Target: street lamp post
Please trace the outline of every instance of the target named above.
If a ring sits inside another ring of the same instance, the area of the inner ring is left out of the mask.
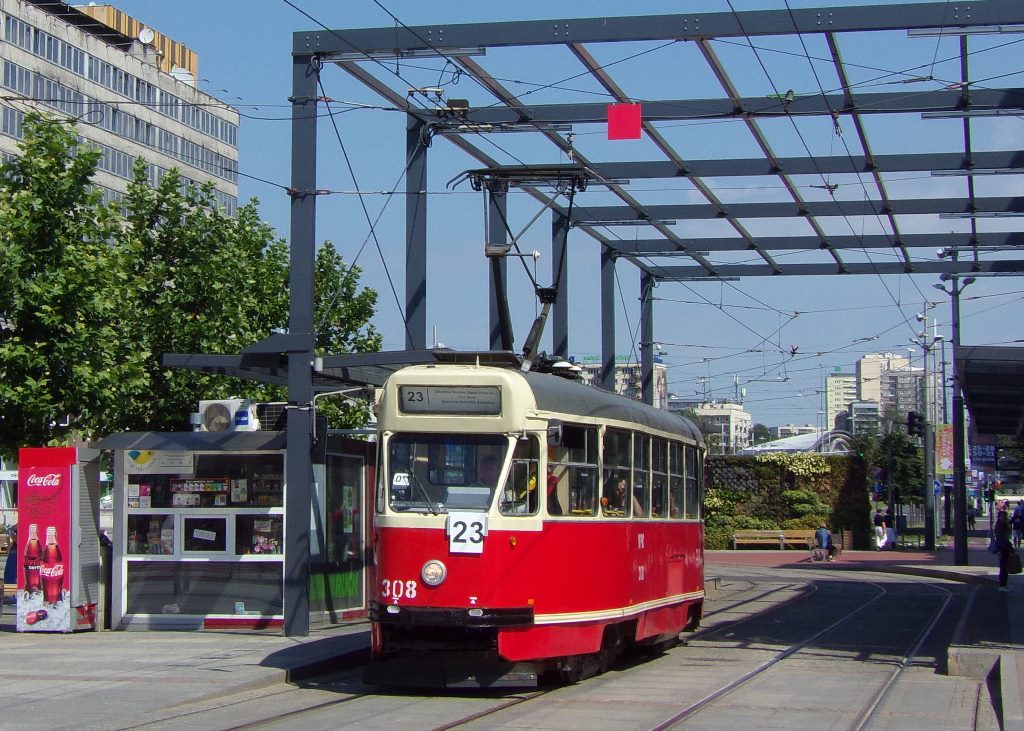
[[[925,550],[934,550],[936,546],[936,503],[934,486],[934,419],[929,400],[929,356],[934,347],[941,341],[941,336],[929,334],[926,314],[918,314],[917,319],[924,324],[917,338],[910,338],[910,342],[919,346],[923,351],[922,390],[921,407],[925,416],[923,438],[925,478],[924,492],[925,512]]]
[[[972,277],[963,278],[962,282],[959,277],[943,274],[940,278],[944,281],[950,281],[951,289],[947,290],[942,283],[933,286],[951,296],[952,318],[952,403],[953,417],[954,521],[953,525],[954,545],[954,565],[963,566],[968,565],[966,512],[965,445],[964,404],[961,389],[957,357],[960,344],[960,293],[976,279]]]

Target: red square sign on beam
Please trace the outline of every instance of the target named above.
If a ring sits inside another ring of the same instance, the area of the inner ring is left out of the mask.
[[[608,105],[608,140],[641,139],[641,103],[618,103]]]

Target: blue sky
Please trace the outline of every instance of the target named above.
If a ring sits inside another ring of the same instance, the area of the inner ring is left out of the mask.
[[[838,368],[849,372],[860,353],[884,349],[906,354],[925,301],[934,302],[939,333],[950,339],[948,298],[933,288],[936,276],[750,278],[738,282],[659,285],[654,324],[669,371],[670,390],[685,398],[703,390],[703,378],[718,398],[733,396],[737,379],[755,420],[766,424],[817,423],[824,374]],[[239,198],[258,197],[262,217],[288,236],[287,186],[290,167],[290,53],[293,31],[394,26],[383,6],[407,25],[621,15],[640,4],[646,14],[679,13],[680,2],[499,3],[457,0],[429,3],[399,0],[323,2],[308,0],[120,0],[116,6],[199,53],[199,87],[241,110]],[[319,187],[340,192],[318,200],[317,239],[330,239],[365,271],[362,282],[380,292],[377,325],[389,350],[404,347],[400,302],[404,302],[404,200],[383,193],[404,187],[404,114],[377,108],[358,109],[338,103],[338,135],[326,119],[319,124]],[[484,198],[464,184],[451,191],[446,183],[476,162],[438,138],[429,157],[428,336],[460,350],[487,347],[487,266],[484,254]],[[871,39],[846,35],[839,42],[853,82],[865,91],[926,90],[960,78],[954,39],[907,39],[905,34],[881,33]],[[829,55],[822,39],[807,37],[805,50],[796,38],[759,40],[756,54],[742,41],[714,45],[743,95],[763,95],[791,88],[806,95],[837,87],[831,65],[807,59]],[[723,95],[692,43],[589,48],[635,99]],[[540,48],[526,54],[499,50],[477,60],[518,95],[528,94],[531,103],[606,101],[590,78],[574,78],[583,68],[562,48]],[[989,278],[968,287],[962,307],[964,344],[1008,344],[1023,336],[1024,283],[1017,278]],[[570,233],[570,351],[580,357],[600,352],[600,323],[596,317],[598,248],[588,236]],[[903,116],[865,118],[876,154],[956,150],[962,138],[961,122]],[[763,128],[778,156],[861,153],[850,121],[838,136],[828,120],[765,120]],[[757,156],[754,140],[740,122],[668,124],[661,130],[685,158]],[[971,38],[972,75],[996,87],[1024,86],[1023,34]],[[575,128],[575,145],[592,159],[663,160],[650,141],[607,142],[603,126]],[[475,107],[494,102],[484,91],[442,69],[443,61],[417,62],[397,68],[415,86],[445,86],[448,96],[468,98]],[[617,314],[619,353],[629,356],[638,346],[638,270],[622,262],[617,268],[622,301]],[[565,162],[554,149],[508,133],[476,143],[503,162]],[[973,122],[975,150],[1024,148],[1024,120],[1016,116]],[[893,198],[965,194],[965,179],[904,175],[889,186]],[[535,314],[535,299],[521,266],[510,261],[510,296],[516,341],[521,343]],[[717,183],[725,201],[787,201],[777,181],[735,178]],[[380,107],[381,100],[338,68],[328,67],[322,77],[326,95],[337,101]],[[541,284],[550,282],[550,216],[544,215],[522,238],[524,251],[541,250],[537,271]],[[866,190],[855,177],[795,180],[806,200],[824,199],[823,184],[839,183],[837,199],[859,200]],[[691,185],[638,180],[648,203],[699,202]],[[967,230],[965,222],[906,216],[900,224],[905,232],[934,233],[938,249],[946,232]],[[1021,195],[1022,175],[978,179],[978,194]],[[828,234],[879,233],[878,219],[828,219]],[[534,200],[510,195],[510,225],[518,232],[538,210]],[[721,222],[681,222],[675,227],[681,236],[729,236]],[[750,221],[753,235],[792,234],[793,223]],[[729,12],[728,0],[686,2],[686,12]],[[734,9],[786,9],[785,0],[732,1]],[[1011,230],[1021,219],[979,222],[980,231]],[[610,195],[591,189],[577,205],[611,204]],[[933,81],[902,85],[916,65]],[[358,189],[375,224],[375,239],[355,194]],[[750,257],[724,254],[719,260],[734,264]],[[622,238],[649,234],[619,228]],[[830,4],[790,1],[791,8]],[[784,261],[823,261],[797,255]],[[850,252],[848,261],[869,260]]]

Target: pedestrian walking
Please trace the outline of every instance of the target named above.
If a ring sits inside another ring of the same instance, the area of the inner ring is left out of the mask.
[[[999,572],[998,579],[1000,592],[1009,592],[1007,566],[1010,554],[1014,551],[1011,541],[1011,529],[1007,510],[1000,510],[997,515],[993,531],[994,546],[998,557]]]
[[[1024,536],[1024,501],[1019,500],[1010,518],[1010,526],[1012,530],[1012,538],[1014,547],[1018,549],[1021,545],[1021,541]]]
[[[884,518],[881,509],[877,509],[873,518],[874,536],[876,548],[879,551],[884,549],[887,541],[887,537],[884,525]]]
[[[894,517],[891,509],[888,509],[883,517],[883,522],[886,535],[886,542],[889,546],[891,551],[896,549],[897,536],[894,525]]]

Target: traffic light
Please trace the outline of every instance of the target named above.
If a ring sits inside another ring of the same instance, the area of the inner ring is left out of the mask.
[[[908,435],[913,436],[925,436],[925,419],[922,413],[914,411],[910,411],[907,415],[907,427]]]

